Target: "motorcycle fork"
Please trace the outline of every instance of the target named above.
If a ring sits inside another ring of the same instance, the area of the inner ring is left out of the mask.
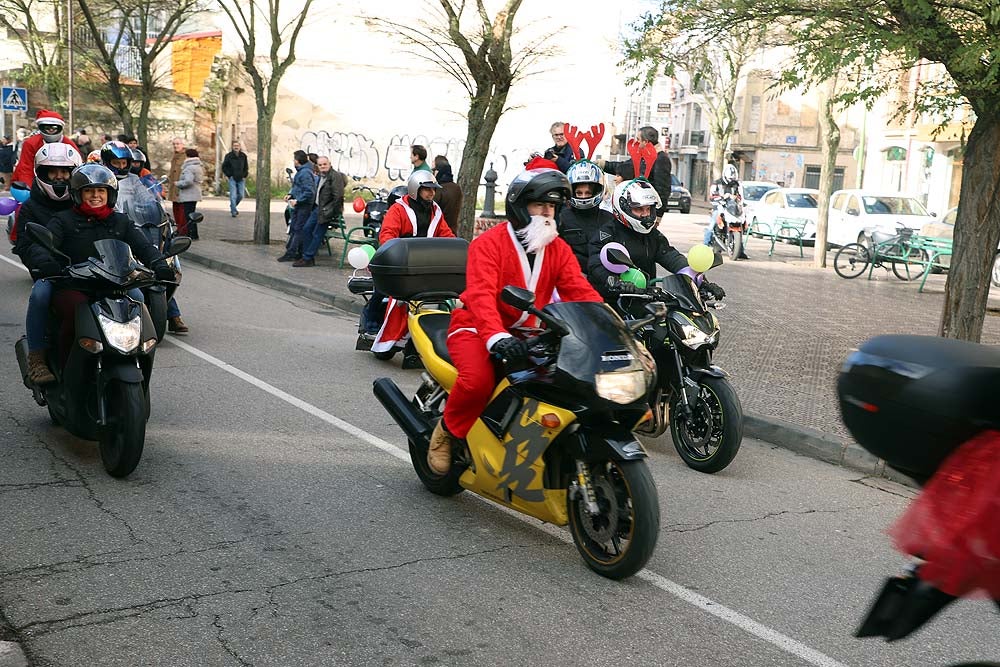
[[[102,369],[102,358],[98,356],[97,361],[96,374],[97,394],[96,392],[97,422],[100,426],[107,426],[107,407],[105,390],[107,386]]]
[[[597,515],[600,511],[593,488],[590,470],[588,464],[578,459],[576,461],[577,477],[575,485],[576,489],[570,488],[571,498],[578,494],[582,494],[587,512],[592,515]]]

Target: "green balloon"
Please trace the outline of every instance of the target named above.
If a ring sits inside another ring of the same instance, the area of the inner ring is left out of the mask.
[[[639,289],[645,288],[647,284],[645,275],[639,270],[634,268],[630,268],[621,275],[621,280],[624,282],[632,283]]]

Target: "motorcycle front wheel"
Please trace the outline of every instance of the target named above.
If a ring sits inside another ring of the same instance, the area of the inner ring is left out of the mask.
[[[591,466],[591,482],[598,509],[597,514],[591,514],[582,493],[566,500],[570,531],[578,550],[587,566],[599,575],[616,580],[631,576],[643,568],[655,549],[659,531],[659,507],[657,491],[645,460],[631,461],[609,461]]]
[[[689,467],[700,472],[709,473],[719,472],[728,466],[738,453],[743,437],[743,417],[741,404],[735,390],[726,378],[706,377],[699,382],[699,391],[690,409],[690,414],[686,415],[682,409],[683,400],[679,395],[675,396],[671,405],[671,435],[677,452]]]
[[[102,430],[99,443],[100,454],[106,471],[112,476],[118,478],[125,477],[132,473],[139,463],[143,451],[147,411],[143,388],[141,384],[116,381],[108,386],[106,398],[109,422]]]

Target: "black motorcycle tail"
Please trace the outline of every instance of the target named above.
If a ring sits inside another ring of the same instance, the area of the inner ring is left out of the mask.
[[[889,642],[904,638],[919,628],[946,606],[957,599],[915,576],[910,575],[889,578],[855,635],[860,638],[869,637],[884,637]]]
[[[380,378],[374,381],[373,391],[375,396],[404,432],[408,438],[425,450],[429,445],[430,435],[433,429],[421,413],[404,395],[395,383],[390,378]]]

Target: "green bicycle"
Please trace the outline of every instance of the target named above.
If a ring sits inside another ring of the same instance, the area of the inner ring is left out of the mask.
[[[834,256],[834,270],[841,278],[850,279],[857,277],[868,271],[870,280],[872,271],[876,268],[884,268],[891,271],[899,279],[905,281],[919,279],[927,269],[928,257],[926,250],[916,245],[913,238],[915,230],[899,225],[896,234],[890,235],[874,230],[865,233],[865,243],[853,243],[842,246]]]

